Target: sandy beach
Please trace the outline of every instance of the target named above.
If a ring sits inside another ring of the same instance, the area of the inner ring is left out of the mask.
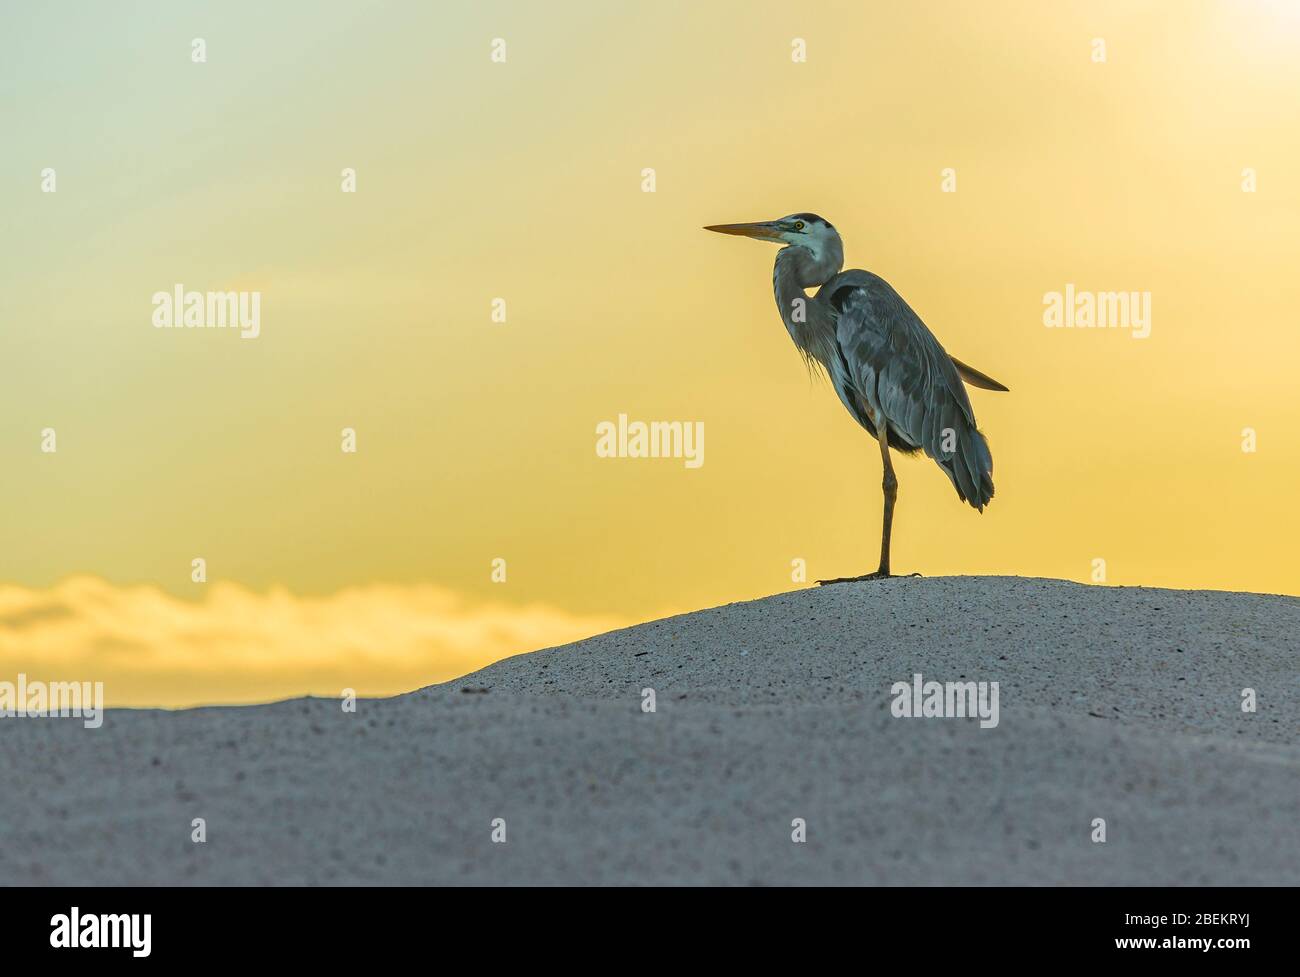
[[[323,698],[180,711],[110,710],[98,730],[71,719],[0,720],[0,879],[12,884],[566,883],[879,884],[1294,884],[1300,881],[1299,600],[1281,596],[1086,586],[1054,580],[984,577],[906,579],[809,589],[684,615],[509,659],[460,679],[387,700],[360,700],[354,714]],[[1000,714],[991,729],[970,718],[898,718],[890,689],[919,673],[927,680],[998,682]],[[1242,689],[1256,690],[1257,711],[1242,712]],[[191,841],[195,818],[205,820],[206,842]],[[791,840],[797,818],[806,826],[806,842]],[[643,711],[644,689],[654,689],[655,710]],[[1106,842],[1093,841],[1098,818],[1105,821]]]

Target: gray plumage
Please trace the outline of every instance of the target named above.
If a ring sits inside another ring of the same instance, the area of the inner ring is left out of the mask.
[[[966,389],[951,358],[916,314],[887,282],[870,272],[855,270],[836,275],[816,295],[819,303],[825,293],[836,316],[836,340],[841,358],[831,378],[846,405],[855,398],[867,401],[875,415],[887,418],[890,446],[908,453],[922,451],[936,462],[952,482],[960,499],[981,511],[994,495],[992,458],[985,436],[979,431]],[[860,412],[849,411],[874,437],[877,428]]]
[[[982,511],[994,495],[992,456],[986,439],[978,427],[964,383],[1005,392],[1006,386],[952,358],[916,314],[889,284],[873,273],[860,270],[841,271],[844,250],[839,235],[828,222],[814,214],[800,213],[776,221],[710,226],[709,230],[784,243],[774,267],[773,284],[778,308],[792,340],[810,364],[825,371],[849,415],[880,442],[885,470],[886,507],[880,571],[869,576],[888,576],[888,546],[896,484],[887,449],[909,453],[921,452],[933,459],[949,478],[961,500]],[[805,290],[815,287],[819,290],[811,298]]]

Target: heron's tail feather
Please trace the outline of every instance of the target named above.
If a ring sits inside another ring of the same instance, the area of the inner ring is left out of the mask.
[[[969,385],[983,389],[1009,393],[1009,388],[982,372],[950,356],[950,358],[960,377]]]
[[[955,450],[949,457],[936,459],[952,481],[960,499],[980,511],[990,502],[994,494],[994,487],[992,479],[993,463],[987,440],[984,434],[971,426],[960,431]]]

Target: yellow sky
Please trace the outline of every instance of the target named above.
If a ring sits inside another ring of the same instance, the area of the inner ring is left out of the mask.
[[[1094,559],[1106,560],[1106,583],[1300,593],[1291,500],[1300,476],[1295,386],[1300,298],[1300,4],[1292,3],[738,3],[429,3],[32,6],[0,13],[6,129],[0,184],[6,226],[0,336],[0,579],[17,624],[0,616],[0,673],[111,669],[109,701],[172,704],[338,691],[338,662],[360,690],[386,693],[448,676],[500,655],[622,623],[789,589],[794,558],[815,578],[874,568],[880,517],[878,454],[823,382],[810,382],[778,318],[771,292],[772,246],[706,234],[700,225],[817,211],[844,234],[847,263],[889,279],[953,353],[1010,385],[1011,395],[971,394],[994,451],[997,498],[982,516],[965,507],[931,461],[902,461],[893,564],[927,573],[1009,573],[1091,580]],[[150,296],[179,282],[192,289],[261,291],[261,336],[152,328]],[[618,417],[704,422],[705,464],[596,457],[596,424]],[[1151,334],[1044,328],[1043,295],[1066,287],[1151,293]],[[500,623],[480,652],[420,628],[439,615]],[[358,621],[394,621],[334,643],[335,614],[359,588],[373,596]],[[129,607],[136,638],[91,626],[104,605]],[[274,595],[301,604],[269,632]],[[269,685],[247,663],[257,654],[278,664]],[[339,192],[342,168],[357,169],[357,193]],[[357,453],[340,451],[341,428],[357,430]],[[191,582],[193,558],[207,560],[208,584]],[[206,39],[207,63],[191,62],[192,38]],[[57,193],[41,193],[43,168],[57,171]],[[492,559],[507,560],[507,582],[492,582]],[[493,38],[506,40],[506,63],[490,61]],[[793,39],[806,40],[807,63],[791,61]],[[57,431],[57,453],[41,452],[45,428]],[[490,320],[496,297],[506,299],[507,322]]]

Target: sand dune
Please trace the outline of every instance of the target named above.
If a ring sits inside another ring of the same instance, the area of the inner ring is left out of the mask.
[[[11,883],[560,883],[1300,883],[1299,599],[1245,594],[1102,588],[1019,578],[931,578],[855,584],[807,590],[685,615],[506,660],[463,679],[392,699],[362,701],[353,715],[332,700],[302,699],[261,706],[182,711],[110,711],[98,731],[71,720],[0,720],[0,773],[7,790],[0,816],[0,878]],[[999,724],[983,729],[975,719],[905,719],[891,715],[891,686],[920,672],[926,680],[999,682]],[[207,842],[191,842],[194,818],[206,820]],[[792,843],[792,820],[806,821],[807,842]],[[1257,692],[1257,712],[1240,708],[1245,688]],[[506,844],[492,842],[493,820],[505,820]],[[1092,842],[1095,818],[1105,819],[1106,843]],[[645,688],[655,689],[656,712],[642,712]]]

